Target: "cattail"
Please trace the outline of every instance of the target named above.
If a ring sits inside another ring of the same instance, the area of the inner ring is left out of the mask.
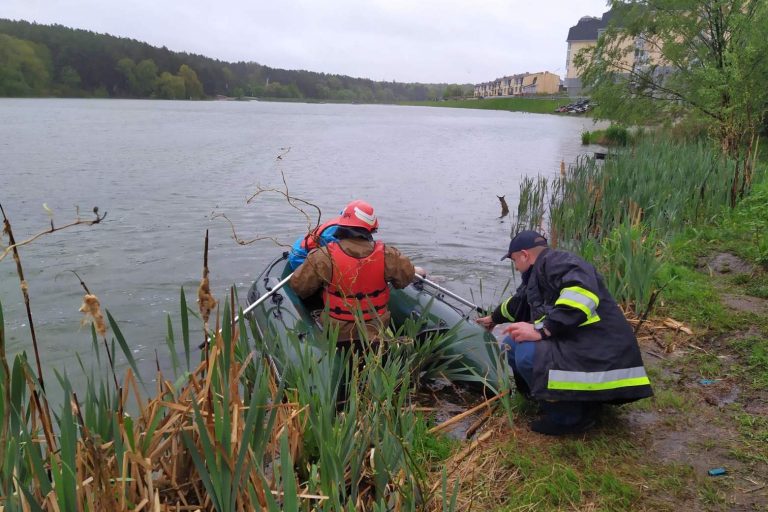
[[[198,291],[198,300],[199,308],[203,321],[207,324],[211,311],[217,306],[217,302],[211,293],[210,288],[209,279],[207,276],[207,272],[204,272],[204,276],[201,281]]]
[[[90,294],[86,294],[83,299],[83,303],[79,309],[80,312],[84,314],[84,318],[81,321],[81,325],[84,325],[90,321],[92,321],[97,332],[101,336],[106,336],[106,325],[100,306],[100,302],[96,295]]]

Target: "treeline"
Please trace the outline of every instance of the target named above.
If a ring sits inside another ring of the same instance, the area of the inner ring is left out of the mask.
[[[0,96],[25,97],[34,96],[195,99],[220,95],[234,97],[245,96],[367,102],[423,101],[472,93],[471,85],[382,82],[340,75],[272,68],[253,62],[231,63],[199,55],[172,51],[135,40],[61,26],[0,19]]]

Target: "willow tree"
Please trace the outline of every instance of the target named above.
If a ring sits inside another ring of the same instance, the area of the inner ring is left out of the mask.
[[[598,105],[595,116],[627,122],[659,122],[689,119],[704,126],[726,154],[737,159],[733,188],[733,199],[744,191],[751,181],[753,151],[758,131],[765,120],[768,98],[768,2],[764,0],[611,0],[612,17],[608,27],[599,37],[596,46],[582,51],[575,60],[583,82]]]

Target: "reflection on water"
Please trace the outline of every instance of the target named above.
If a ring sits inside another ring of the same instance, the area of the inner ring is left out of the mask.
[[[395,245],[419,265],[446,277],[445,286],[484,305],[492,305],[509,279],[510,265],[499,261],[509,237],[509,220],[499,220],[499,195],[505,195],[514,212],[520,176],[558,173],[561,159],[571,163],[581,151],[580,132],[591,127],[590,120],[535,114],[415,107],[244,102],[178,102],[115,100],[0,100],[0,201],[11,219],[17,239],[24,239],[49,225],[42,203],[53,209],[58,226],[73,220],[77,204],[85,217],[95,204],[109,215],[102,225],[56,233],[21,249],[44,364],[76,368],[76,351],[88,360],[91,348],[90,331],[79,327],[80,286],[70,270],[76,270],[121,325],[138,358],[150,361],[165,347],[165,314],[178,318],[179,288],[183,285],[191,302],[201,275],[204,233],[210,231],[209,263],[213,293],[222,298],[233,283],[243,290],[273,257],[287,246],[315,220],[313,208],[308,219],[276,193],[263,193],[247,206],[246,201],[259,187],[284,189],[283,178],[290,194],[317,205],[328,219],[350,200],[363,197],[374,205],[381,222],[378,238]],[[0,295],[5,313],[9,355],[31,349],[22,300],[11,259],[0,262]],[[262,239],[245,246],[233,242],[231,225],[213,213],[226,213],[241,240]]]

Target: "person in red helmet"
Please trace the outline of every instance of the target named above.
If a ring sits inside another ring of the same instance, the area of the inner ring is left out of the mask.
[[[390,315],[387,304],[389,299],[389,284],[401,289],[413,281],[416,269],[409,259],[394,248],[372,238],[379,225],[373,207],[365,201],[357,200],[348,204],[336,221],[338,226],[334,234],[338,242],[318,247],[309,253],[305,262],[297,268],[290,280],[290,286],[300,298],[305,299],[321,290],[324,305],[328,312],[328,320],[339,327],[338,343],[348,345],[364,337],[370,341],[378,339],[389,323]]]

